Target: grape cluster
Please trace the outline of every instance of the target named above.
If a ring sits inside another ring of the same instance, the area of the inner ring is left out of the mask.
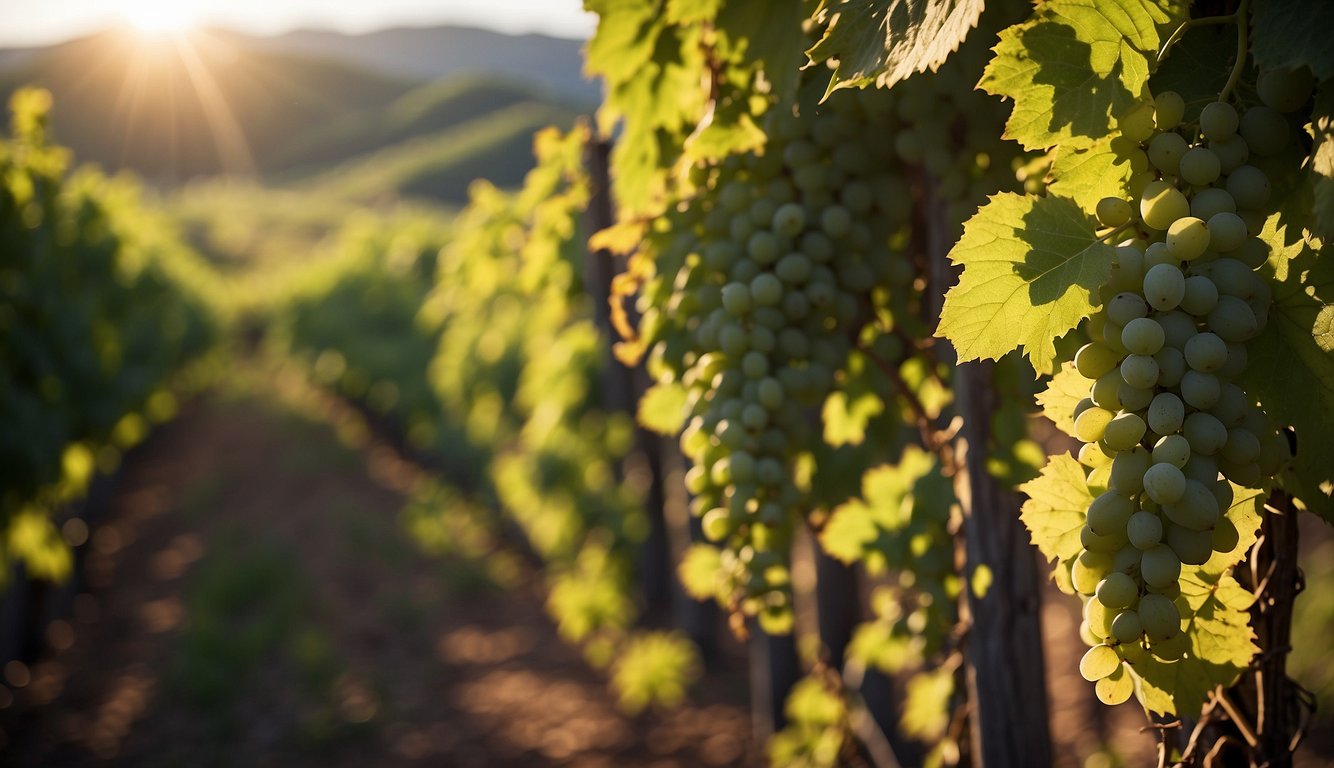
[[[649,246],[657,242],[656,273],[641,295],[641,333],[654,343],[648,360],[652,376],[681,382],[688,390],[687,421],[679,443],[692,465],[685,480],[706,538],[724,544],[723,557],[735,609],[758,617],[768,631],[782,631],[792,623],[786,552],[805,500],[795,481],[797,457],[820,437],[818,414],[858,340],[871,342],[870,325],[889,322],[893,298],[909,295],[916,267],[890,246],[912,213],[912,197],[891,144],[882,140],[897,124],[892,103],[883,92],[836,93],[823,106],[772,116],[764,152],[734,155],[698,173],[700,193],[658,221]]]
[[[1277,472],[1288,453],[1287,444],[1245,390],[1234,382],[1247,366],[1247,343],[1266,327],[1271,296],[1269,285],[1255,270],[1267,259],[1267,248],[1257,236],[1266,218],[1271,182],[1249,159],[1275,156],[1292,142],[1292,127],[1279,109],[1301,107],[1311,91],[1290,79],[1262,81],[1259,90],[1266,103],[1239,113],[1230,103],[1219,101],[1204,106],[1197,125],[1182,125],[1185,105],[1178,93],[1166,92],[1119,122],[1121,134],[1144,147],[1132,157],[1135,203],[1111,197],[1098,202],[1095,215],[1104,226],[1135,233],[1118,247],[1112,274],[1102,293],[1103,308],[1084,326],[1090,340],[1075,355],[1077,373],[1091,381],[1090,393],[1075,409],[1074,432],[1084,444],[1078,455],[1095,496],[1080,534],[1083,549],[1070,570],[1074,590],[1087,597],[1082,635],[1091,646],[1113,645],[1131,662],[1146,651],[1161,659],[1175,659],[1183,652],[1179,582],[1183,564],[1196,566],[1236,547],[1238,533],[1225,516],[1233,498],[1232,484],[1254,487]]]

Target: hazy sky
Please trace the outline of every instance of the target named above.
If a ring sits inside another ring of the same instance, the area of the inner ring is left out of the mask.
[[[542,32],[563,37],[586,38],[593,29],[593,16],[583,13],[581,0],[0,0],[0,46],[39,44],[63,40],[116,22],[173,19],[183,22],[219,24],[259,33],[279,32],[298,26],[327,28],[345,31],[364,31],[388,26],[454,23],[490,28],[509,32]]]

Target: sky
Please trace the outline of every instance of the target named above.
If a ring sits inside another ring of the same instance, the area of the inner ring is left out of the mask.
[[[593,30],[593,16],[582,11],[582,0],[0,0],[0,47],[48,44],[70,38],[113,24],[129,22],[148,27],[214,24],[262,34],[278,33],[297,27],[311,27],[358,33],[391,26],[454,24],[477,26],[505,32],[539,32],[562,37],[585,39]]]

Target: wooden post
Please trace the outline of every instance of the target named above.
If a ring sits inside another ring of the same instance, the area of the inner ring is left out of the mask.
[[[770,737],[786,726],[784,708],[788,694],[799,678],[801,673],[796,651],[795,632],[784,635],[769,635],[760,630],[756,622],[750,620],[750,685],[753,737],[761,753]]]
[[[643,543],[637,565],[647,614],[665,614],[670,610],[674,583],[664,506],[663,476],[657,436],[641,428],[636,428],[633,449],[617,469],[621,477],[633,472],[644,476],[645,500],[644,507],[649,523],[648,535]],[[611,323],[609,302],[612,280],[618,270],[617,261],[609,251],[586,249],[583,287],[591,299],[595,324],[606,340],[602,365],[601,397],[604,410],[610,413],[624,413],[634,418],[639,397],[648,385],[642,364],[633,369],[623,366],[610,352],[616,333]],[[609,159],[611,143],[594,135],[585,146],[584,161],[591,193],[584,217],[585,231],[588,236],[614,224],[615,218],[611,193]]]
[[[860,592],[858,575],[854,568],[844,564],[825,553],[819,542],[812,540],[816,573],[816,596],[818,631],[820,641],[827,655],[826,661],[830,667],[841,674],[845,659],[845,653],[855,627],[861,618]]]
[[[1051,753],[1040,619],[1041,604],[1036,556],[1018,516],[1016,495],[1004,489],[986,469],[995,391],[991,381],[993,366],[985,362],[962,363],[956,368],[954,384],[957,409],[964,421],[955,443],[957,461],[954,488],[962,510],[965,557],[965,588],[960,611],[969,631],[965,642],[966,675],[970,708],[971,753],[974,765],[992,767],[1050,765]]]

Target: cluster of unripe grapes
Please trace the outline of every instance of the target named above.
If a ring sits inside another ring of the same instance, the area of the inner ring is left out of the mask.
[[[796,482],[796,458],[821,436],[819,413],[867,326],[889,318],[891,297],[908,295],[916,269],[890,245],[894,235],[905,227],[912,210],[912,198],[891,144],[883,140],[895,126],[893,103],[882,91],[837,93],[818,108],[772,116],[764,152],[732,156],[698,175],[701,192],[661,220],[652,238],[662,244],[656,258],[657,273],[641,296],[641,331],[654,344],[648,361],[651,375],[681,382],[688,390],[687,421],[679,442],[691,465],[685,480],[706,538],[721,545],[734,608],[758,617],[768,631],[786,631],[792,616],[787,554],[795,524],[808,509]]]
[[[1119,122],[1121,133],[1144,148],[1132,157],[1134,202],[1110,197],[1099,202],[1095,213],[1103,226],[1129,235],[1117,249],[1112,274],[1102,293],[1103,307],[1084,327],[1090,340],[1075,356],[1076,371],[1091,382],[1089,395],[1075,407],[1074,435],[1085,444],[1078,455],[1095,495],[1081,533],[1083,550],[1071,567],[1072,587],[1087,598],[1081,631],[1093,654],[1106,654],[1111,645],[1130,663],[1148,653],[1161,660],[1175,660],[1184,652],[1179,599],[1182,566],[1206,564],[1215,551],[1229,552],[1236,546],[1238,533],[1225,516],[1233,500],[1233,484],[1255,488],[1274,475],[1289,456],[1287,443],[1236,380],[1247,367],[1247,345],[1267,324],[1272,292],[1256,270],[1268,258],[1267,246],[1257,237],[1269,212],[1270,180],[1249,160],[1276,156],[1290,145],[1293,130],[1282,111],[1295,110],[1310,97],[1310,80],[1283,73],[1262,78],[1258,88],[1264,103],[1239,112],[1223,100],[1204,106],[1197,125],[1182,125],[1185,103],[1177,93],[1166,92]],[[1106,677],[1119,667],[1093,664],[1095,677]]]

